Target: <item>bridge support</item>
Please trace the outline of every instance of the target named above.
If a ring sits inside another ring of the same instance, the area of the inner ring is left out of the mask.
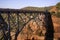
[[[46,23],[46,31],[45,36],[45,40],[53,40],[54,38],[54,29],[51,16],[50,12],[46,12],[45,15],[46,13],[46,21],[45,19]]]

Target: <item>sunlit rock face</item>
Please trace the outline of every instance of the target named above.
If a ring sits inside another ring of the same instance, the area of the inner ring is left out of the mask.
[[[19,38],[20,37],[21,40],[30,39],[34,38],[35,39],[39,39],[41,38],[38,38],[43,36],[42,40],[43,38],[44,40],[44,36],[46,32],[46,27],[45,29],[46,24],[45,19],[45,14],[41,13],[39,13],[36,17],[28,22],[28,23],[23,29],[20,34],[20,36],[17,37]],[[33,18],[33,16],[29,16],[32,18]]]

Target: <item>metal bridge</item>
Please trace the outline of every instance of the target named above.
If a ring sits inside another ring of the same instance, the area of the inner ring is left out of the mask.
[[[36,22],[36,23],[39,26],[40,30],[42,30],[44,25],[46,30],[45,30],[46,32],[44,36],[45,36],[45,39],[44,40],[53,40],[54,37],[54,28],[53,27],[51,16],[50,12],[47,11],[21,10],[20,9],[0,9],[0,40],[12,40],[13,39],[13,40],[17,40],[18,35],[21,33],[22,34],[22,32],[21,32],[25,26],[26,27],[26,25],[28,25],[29,24],[29,22],[33,20],[34,22]],[[35,30],[32,30],[32,34]],[[40,33],[40,35],[43,33]],[[34,39],[31,39],[34,40]],[[12,32],[14,32],[12,33]],[[22,37],[22,38],[24,38]],[[27,39],[28,40],[28,38]],[[30,32],[30,31],[29,32]],[[42,31],[41,31],[42,32]],[[14,34],[13,33],[14,33]],[[13,35],[12,34],[13,34]],[[14,36],[14,37],[13,37]]]

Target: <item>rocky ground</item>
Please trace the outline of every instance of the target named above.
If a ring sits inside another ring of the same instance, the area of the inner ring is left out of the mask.
[[[54,37],[57,38],[59,39],[57,40],[60,40],[60,18],[56,17],[57,16],[52,16],[53,23],[55,32]]]

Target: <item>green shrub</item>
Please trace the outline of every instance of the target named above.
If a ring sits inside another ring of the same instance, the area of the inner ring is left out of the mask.
[[[56,16],[60,18],[60,12],[57,12]]]

